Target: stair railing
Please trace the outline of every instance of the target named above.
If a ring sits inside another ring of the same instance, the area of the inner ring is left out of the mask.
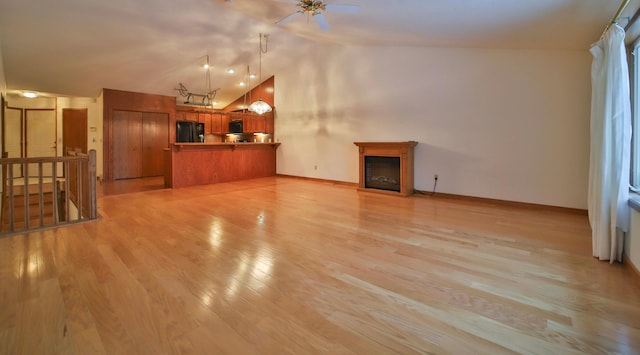
[[[79,154],[74,156],[54,157],[0,158],[0,166],[2,170],[2,194],[0,214],[0,235],[12,234],[16,233],[43,229],[98,219],[97,208],[96,175],[96,153],[94,149],[87,154]],[[73,194],[69,192],[71,179],[76,181]],[[22,178],[14,176],[16,171],[28,172]],[[65,177],[58,177],[58,168],[61,164]],[[76,196],[75,200],[71,200],[72,196]]]

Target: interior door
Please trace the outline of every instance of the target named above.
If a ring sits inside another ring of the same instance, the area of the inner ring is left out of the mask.
[[[3,122],[3,151],[7,153],[7,157],[10,158],[22,157],[24,153],[23,114],[23,110],[19,108],[6,107],[4,111]],[[22,177],[24,172],[18,167],[14,167],[13,173],[13,177]]]
[[[165,113],[151,113],[143,112],[143,123],[142,138],[143,146],[142,163],[143,177],[147,177],[160,176],[164,175],[164,157],[163,149],[168,148],[169,140],[169,115]]]
[[[142,128],[143,124],[142,113],[138,112],[114,110],[112,116],[112,138],[113,176],[116,180],[120,179],[137,178],[142,177]]]
[[[54,109],[25,109],[26,143],[26,157],[56,157],[56,114]],[[38,176],[38,166],[35,164],[29,164],[28,176]],[[43,164],[43,176],[52,176],[52,168],[51,164]]]
[[[86,108],[80,109],[70,109],[66,108],[62,110],[63,122],[62,128],[63,132],[63,155],[66,155],[67,149],[74,149],[79,148],[83,154],[87,154],[87,139],[88,135],[87,130],[88,111]]]
[[[23,112],[22,109],[7,107],[5,111],[3,132],[4,136],[4,151],[8,153],[9,158],[23,157],[23,137],[22,116]]]

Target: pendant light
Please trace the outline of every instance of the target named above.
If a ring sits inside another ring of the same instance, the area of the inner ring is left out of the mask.
[[[260,33],[259,54],[259,84],[258,91],[260,96],[262,92],[261,87],[262,83],[261,70],[261,61],[262,53],[267,53],[268,49],[268,41],[269,35]],[[272,110],[271,106],[265,102],[259,96],[259,99],[251,104],[247,109],[252,112],[254,112],[260,115],[267,112],[271,112]],[[264,36],[265,41],[265,45],[263,50],[262,40]]]

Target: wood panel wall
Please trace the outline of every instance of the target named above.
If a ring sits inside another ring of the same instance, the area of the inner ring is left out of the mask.
[[[172,96],[157,95],[109,89],[104,88],[103,91],[103,115],[104,119],[103,126],[104,130],[103,145],[103,168],[105,180],[113,180],[114,176],[113,145],[114,140],[113,123],[113,110],[146,112],[155,113],[164,113],[169,115],[169,121],[168,128],[170,137],[175,137],[175,117],[176,99]]]
[[[168,147],[169,141],[169,122],[166,114],[160,113],[154,113],[144,112],[143,117],[142,133],[143,139],[142,155],[143,157],[142,165],[143,176],[160,176],[164,174],[163,149]]]
[[[275,76],[271,76],[271,77],[265,80],[262,84],[255,87],[247,94],[247,105],[256,100],[260,98],[268,104],[273,108],[274,106]],[[241,110],[244,103],[244,95],[243,95],[237,99],[233,102],[221,110],[227,112]]]
[[[142,176],[142,141],[141,137],[142,131],[142,112],[114,110],[112,114],[112,154],[114,158],[112,160],[112,174],[113,179],[133,178]],[[126,160],[121,158],[126,156]]]

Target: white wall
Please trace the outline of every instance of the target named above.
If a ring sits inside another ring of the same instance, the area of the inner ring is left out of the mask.
[[[6,98],[6,81],[3,64],[3,58],[1,48],[1,42],[0,45],[0,95],[4,95]],[[0,116],[1,118],[1,114],[0,112]]]
[[[8,102],[8,106],[15,108],[32,109],[56,109],[56,99],[52,97],[47,97],[27,98],[20,96],[16,94],[11,94],[7,96],[6,101]]]
[[[3,65],[3,58],[1,50],[2,46],[0,42],[0,96],[7,98],[6,97],[6,82]],[[3,143],[4,135],[2,130],[4,126],[0,124],[0,147],[1,147]],[[3,118],[4,111],[2,107],[0,107],[0,122],[4,122],[4,116]]]
[[[97,175],[102,177],[103,165],[102,167],[103,147],[102,140],[103,136],[102,111],[99,99],[90,98],[68,97],[57,97],[58,111],[57,109],[58,125],[58,154],[62,156],[62,108],[87,108],[87,135],[88,139],[87,146],[87,150],[96,149],[96,155]]]
[[[358,153],[353,141],[416,141],[415,188],[422,190],[432,190],[434,174],[439,174],[438,192],[585,209],[587,204],[590,96],[590,56],[588,51],[556,51],[420,48],[397,48],[318,46],[293,68],[276,74],[276,138],[283,143],[278,150],[278,173],[283,174],[353,182],[358,180]]]
[[[102,109],[101,102],[97,99],[92,98],[70,97],[42,97],[31,99],[12,94],[7,99],[9,106],[17,108],[42,109],[52,109],[56,110],[56,119],[57,125],[56,129],[57,143],[57,156],[63,156],[62,135],[62,109],[67,108],[87,108],[88,120],[88,149],[95,149],[97,157],[97,173],[100,177],[103,171],[102,160],[103,152],[102,137],[103,128],[102,119]]]

